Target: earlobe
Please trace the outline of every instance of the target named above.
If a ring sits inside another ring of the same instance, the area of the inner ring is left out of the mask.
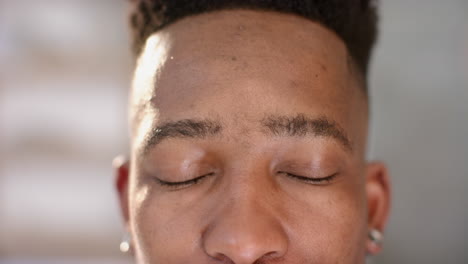
[[[115,185],[119,198],[121,211],[125,224],[127,224],[129,219],[128,193],[129,173],[129,163],[127,159],[123,156],[117,156],[113,161],[112,165],[115,171]]]
[[[390,207],[390,185],[388,171],[385,165],[380,162],[372,162],[367,165],[366,174],[366,189],[368,213],[368,233],[367,250],[369,254],[374,255],[380,252],[382,248],[383,231],[387,223]]]

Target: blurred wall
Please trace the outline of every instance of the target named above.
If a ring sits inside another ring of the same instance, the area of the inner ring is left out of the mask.
[[[117,248],[121,233],[121,223],[113,187],[112,156],[126,151],[126,96],[132,68],[126,19],[126,1],[104,0],[98,1],[46,0],[0,0],[0,263],[127,263],[119,254]],[[382,0],[381,5],[381,32],[371,69],[372,116],[369,158],[387,160],[392,175],[393,187],[393,210],[386,237],[384,253],[375,259],[375,263],[468,263],[468,230],[465,225],[468,221],[468,173],[465,167],[468,162],[468,47],[468,2],[464,0]]]
[[[113,187],[113,172],[111,164],[113,156],[126,151],[127,130],[126,125],[126,96],[132,68],[127,27],[126,1],[18,0],[0,0],[0,127],[1,174],[0,181],[0,257],[12,259],[30,259],[24,263],[53,263],[50,258],[59,258],[55,263],[67,263],[65,259],[91,258],[90,263],[119,263],[115,258],[121,259],[118,249],[121,233],[121,223]],[[81,259],[75,263],[85,263]]]
[[[468,263],[468,175],[468,0],[450,0],[446,1],[430,0],[382,0],[382,10],[381,37],[375,54],[371,77],[372,94],[371,157],[385,160],[389,163],[393,184],[393,210],[386,240],[385,252],[378,259],[377,263]]]

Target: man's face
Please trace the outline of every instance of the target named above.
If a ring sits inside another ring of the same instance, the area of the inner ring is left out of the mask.
[[[124,212],[133,241],[134,252],[139,263],[363,263],[368,247],[367,231],[372,227],[383,228],[386,210],[377,217],[375,210],[386,196],[383,178],[369,176],[369,170],[364,161],[368,113],[366,97],[343,42],[328,29],[311,21],[285,14],[239,10],[217,12],[186,18],[149,37],[136,68],[131,98],[132,148],[127,185],[125,172],[119,176],[123,186],[120,190]],[[383,175],[382,170],[373,170],[375,175]]]

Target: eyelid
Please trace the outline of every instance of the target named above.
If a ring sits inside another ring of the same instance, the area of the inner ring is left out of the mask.
[[[212,173],[205,174],[189,180],[176,182],[166,181],[160,179],[155,177],[154,178],[159,185],[167,187],[172,188],[181,188],[186,187],[197,184],[199,181],[209,176],[215,175],[214,174],[214,172],[210,172]]]
[[[337,172],[325,177],[316,178],[303,176],[290,173],[282,171],[277,172],[280,173],[284,174],[289,177],[293,178],[297,180],[303,181],[308,183],[317,184],[324,184],[329,183],[335,179],[338,176],[339,172]]]

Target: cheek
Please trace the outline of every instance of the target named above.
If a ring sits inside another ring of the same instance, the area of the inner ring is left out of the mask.
[[[133,239],[135,249],[135,253],[140,262],[138,263],[184,263],[184,261],[197,254],[196,250],[198,241],[196,224],[197,222],[194,216],[180,211],[182,207],[173,199],[163,197],[157,194],[150,185],[135,190],[134,197],[136,197],[131,203],[131,220]]]
[[[332,189],[322,189],[311,192],[303,192],[301,198],[294,201],[288,208],[290,236],[291,241],[296,241],[297,248],[306,254],[318,263],[361,263],[364,254],[366,225],[366,208],[362,193],[363,189],[357,186],[352,187],[343,185]]]

